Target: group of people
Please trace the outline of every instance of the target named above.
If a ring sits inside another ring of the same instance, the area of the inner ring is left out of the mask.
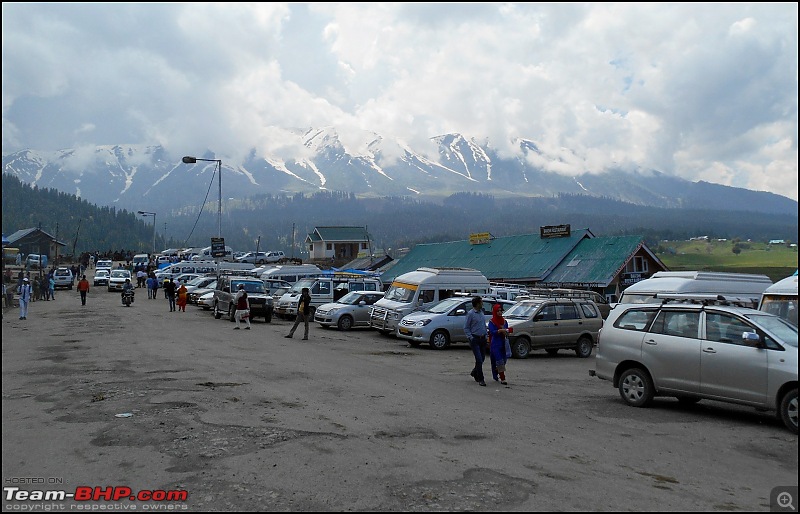
[[[508,388],[508,383],[505,375],[507,359],[511,357],[511,351],[508,336],[513,330],[502,316],[503,310],[502,304],[498,303],[493,306],[492,316],[487,324],[483,308],[483,300],[479,297],[474,297],[472,301],[473,309],[467,314],[464,326],[475,360],[475,365],[470,374],[480,386],[486,386],[483,370],[483,365],[487,352],[490,357],[492,378]]]

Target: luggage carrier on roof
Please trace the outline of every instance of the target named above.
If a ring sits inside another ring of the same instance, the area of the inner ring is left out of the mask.
[[[760,298],[756,297],[736,296],[728,296],[719,294],[685,293],[656,293],[654,296],[658,303],[664,304],[674,302],[708,305],[718,305],[743,307],[757,309]]]

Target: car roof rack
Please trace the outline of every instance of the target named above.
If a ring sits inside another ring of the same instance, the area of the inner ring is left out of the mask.
[[[693,293],[689,294],[671,293],[657,293],[653,295],[654,299],[659,300],[664,304],[672,302],[677,303],[701,304],[705,306],[709,305],[732,306],[751,308],[756,308],[761,298],[755,297],[727,296],[720,294],[711,294]]]

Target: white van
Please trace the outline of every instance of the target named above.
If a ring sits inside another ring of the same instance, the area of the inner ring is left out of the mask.
[[[767,275],[736,273],[689,271],[678,271],[672,272],[662,271],[655,273],[652,277],[633,284],[624,290],[619,302],[624,304],[639,303],[661,303],[655,299],[655,294],[704,295],[722,295],[726,297],[745,300],[756,308],[765,289],[773,284]]]
[[[155,274],[157,279],[162,282],[171,278],[173,279],[182,274],[189,273],[203,275],[212,273],[216,273],[217,269],[216,264],[212,262],[197,262],[183,261],[178,263],[173,264],[162,269]]]
[[[139,266],[144,266],[146,267],[149,263],[150,258],[148,254],[136,254],[133,258],[133,264],[134,268],[135,268]]]
[[[764,292],[760,300],[759,310],[774,314],[798,327],[798,277],[796,273],[795,275],[785,278],[768,287]]]
[[[315,265],[309,264],[303,264],[301,265],[279,265],[267,268],[258,276],[263,280],[282,280],[293,284],[305,278],[316,277],[322,275],[322,270]]]
[[[376,302],[373,306],[370,318],[370,326],[385,334],[395,333],[400,320],[412,311],[426,308],[435,303],[453,296],[458,292],[479,295],[485,295],[489,292],[490,284],[487,278],[478,270],[467,268],[431,268],[423,267],[397,277],[387,291],[384,297]]]
[[[191,257],[191,261],[202,261],[215,260],[211,253],[211,246],[208,246],[197,252],[197,254]],[[225,246],[225,255],[221,260],[228,261],[234,261],[232,248],[229,246]]]
[[[321,305],[334,302],[352,291],[364,291],[379,292],[383,290],[383,285],[379,278],[348,273],[326,273],[322,276],[302,279],[296,282],[289,291],[282,295],[275,306],[274,311],[279,317],[287,318],[296,317],[299,298],[303,288],[308,288],[312,299],[311,303],[312,317],[315,309]]]

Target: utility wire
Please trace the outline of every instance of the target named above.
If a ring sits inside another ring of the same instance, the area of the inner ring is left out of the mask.
[[[202,214],[204,207],[209,195],[211,186],[213,185],[214,180],[217,170],[217,165],[220,163],[215,163],[214,171],[212,174],[211,180],[204,200],[199,211],[198,216],[192,229],[189,235],[186,239],[184,243],[184,248],[188,248],[188,241],[191,237],[196,227],[200,217]]]

